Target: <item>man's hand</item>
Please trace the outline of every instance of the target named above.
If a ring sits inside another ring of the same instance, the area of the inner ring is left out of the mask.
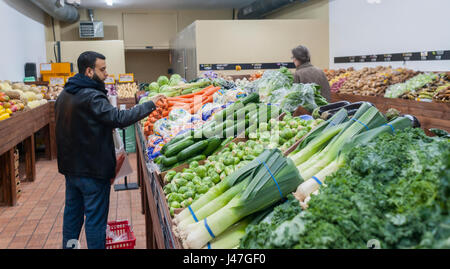
[[[151,99],[153,103],[157,106],[162,102],[165,101],[163,102],[167,101],[167,97],[164,95],[160,94],[155,96]]]
[[[122,166],[124,162],[125,158],[125,154],[120,154],[117,158],[116,164],[116,168],[115,175],[117,176],[118,172],[119,174],[120,169]],[[111,186],[114,182],[115,178],[114,178],[110,180]]]

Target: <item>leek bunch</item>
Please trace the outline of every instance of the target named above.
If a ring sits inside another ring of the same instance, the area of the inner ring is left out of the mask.
[[[201,248],[214,239],[218,240],[220,235],[225,232],[238,237],[242,235],[242,229],[245,225],[246,221],[240,226],[229,228],[236,223],[250,215],[264,210],[275,204],[297,188],[303,180],[292,160],[283,156],[282,152],[277,149],[266,150],[257,158],[228,177],[211,189],[198,200],[190,206],[197,218],[198,222],[195,221],[189,209],[185,209],[175,218],[177,226],[174,230],[182,240],[185,248]],[[227,240],[225,235],[225,240],[222,236],[220,241]],[[216,241],[212,241],[220,246]]]
[[[328,175],[332,174],[345,164],[346,160],[345,156],[354,145],[366,143],[383,133],[392,133],[396,130],[400,130],[411,126],[411,119],[404,117],[399,117],[388,124],[384,116],[374,107],[365,102],[353,117],[349,120],[342,116],[346,115],[345,110],[340,111],[332,118],[321,126],[322,130],[312,133],[314,137],[309,139],[309,143],[299,145],[304,147],[291,156],[298,168],[302,177],[308,179],[299,186],[295,194],[296,198],[302,202],[312,193],[319,189],[320,186]]]

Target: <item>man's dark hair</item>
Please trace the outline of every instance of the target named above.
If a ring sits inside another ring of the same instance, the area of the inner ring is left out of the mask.
[[[95,68],[96,60],[99,59],[105,60],[106,58],[105,56],[99,53],[91,51],[87,51],[82,53],[79,57],[77,61],[78,69],[80,74],[85,74],[86,69],[89,67],[93,69]]]
[[[309,50],[305,47],[300,45],[301,46],[295,47],[297,48],[292,49],[292,53],[294,57],[302,63],[309,63],[310,61],[310,54]]]

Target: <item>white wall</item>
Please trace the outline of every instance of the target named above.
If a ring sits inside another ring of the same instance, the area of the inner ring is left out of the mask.
[[[437,50],[450,50],[450,19],[449,15],[450,5],[450,0],[379,0],[381,4],[369,4],[367,0],[330,0],[329,10],[330,14],[330,68],[344,68],[352,66],[358,68],[366,66],[391,65],[395,67],[405,67],[418,70],[431,71],[450,71],[450,61],[403,62],[334,64],[334,57],[392,53],[428,51]]]
[[[24,70],[25,63],[29,62],[33,62],[37,64],[37,72],[39,77],[39,64],[46,61],[46,48],[44,20],[44,13],[28,1],[15,0],[15,1],[0,0],[0,32],[1,36],[0,45],[0,57],[1,61],[0,68],[0,80],[23,81],[25,73]]]

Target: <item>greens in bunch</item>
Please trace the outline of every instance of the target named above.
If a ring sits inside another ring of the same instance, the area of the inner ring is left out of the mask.
[[[269,70],[264,72],[264,75],[259,79],[253,82],[255,87],[260,95],[261,102],[267,102],[272,94],[272,92],[278,89],[285,87],[290,88],[292,84],[291,78],[284,73],[280,72],[280,70]]]
[[[265,224],[251,225],[247,227],[247,232],[240,244],[240,248],[366,248],[369,241],[373,239],[378,240],[382,248],[450,248],[450,218],[449,214],[450,198],[450,144],[448,139],[427,137],[421,129],[406,129],[397,131],[393,135],[382,133],[369,142],[353,146],[345,156],[346,164],[327,178],[327,186],[320,189],[320,194],[311,196],[307,210],[293,216],[288,214],[283,222],[269,227]]]

